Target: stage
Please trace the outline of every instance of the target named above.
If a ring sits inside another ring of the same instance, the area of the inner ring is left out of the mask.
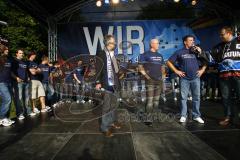
[[[54,113],[44,113],[31,118],[29,117],[22,121],[17,121],[12,127],[0,127],[0,159],[6,159],[10,160],[15,159],[21,160],[34,159],[42,159],[46,160],[55,159],[97,160],[135,160],[160,160],[174,160],[179,159],[188,160],[217,160],[226,159],[233,160],[240,156],[240,131],[239,126],[233,125],[226,127],[221,127],[217,123],[222,114],[222,108],[220,102],[203,101],[201,105],[201,110],[206,124],[202,125],[196,123],[190,120],[184,125],[178,123],[178,104],[173,102],[173,100],[169,100],[164,104],[162,101],[160,107],[161,111],[162,121],[158,122],[154,122],[153,127],[149,127],[133,119],[126,121],[120,130],[115,130],[113,138],[105,138],[99,130],[99,119],[90,118],[91,112],[85,117],[74,114],[70,111],[69,106],[75,111],[88,108],[89,103],[82,106],[78,104],[72,103],[72,105],[64,104],[55,109]],[[135,113],[137,109],[128,107],[123,104],[117,110],[120,115],[130,115]],[[165,115],[171,115],[167,119]],[[122,121],[124,117],[120,117]]]

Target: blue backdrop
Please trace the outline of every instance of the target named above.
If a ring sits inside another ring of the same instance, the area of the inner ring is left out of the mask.
[[[200,44],[200,45],[204,50],[208,50],[212,47],[219,42],[218,31],[222,25],[212,25],[209,27],[203,27],[194,30],[188,26],[189,20],[153,20],[149,21],[135,21],[113,22],[101,22],[81,23],[59,24],[58,27],[58,57],[65,59],[81,54],[89,54],[94,55],[104,46],[103,41],[103,36],[106,34],[114,34],[117,41],[118,47],[116,50],[116,54],[122,54],[136,62],[140,53],[141,54],[149,49],[149,43],[150,39],[155,38],[159,39],[160,43],[160,47],[159,52],[163,55],[165,60],[174,53],[174,51],[183,47],[182,42],[182,37],[188,34],[193,34],[196,38],[196,44]]]

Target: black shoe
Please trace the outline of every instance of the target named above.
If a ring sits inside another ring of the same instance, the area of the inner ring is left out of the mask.
[[[153,127],[153,123],[151,122],[145,122],[143,123],[149,127]]]

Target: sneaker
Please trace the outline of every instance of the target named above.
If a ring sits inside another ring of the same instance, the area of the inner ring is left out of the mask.
[[[15,121],[10,119],[8,119],[9,122],[13,124],[15,123]]]
[[[71,103],[71,100],[67,100],[66,103]]]
[[[163,100],[165,103],[167,101],[166,97],[164,97]]]
[[[37,114],[34,112],[32,112],[27,115],[31,116],[35,116]]]
[[[60,104],[60,105],[65,103],[63,101],[59,101],[58,104]]]
[[[52,109],[50,108],[52,107],[46,106],[44,107],[48,110]]]
[[[58,103],[56,103],[51,106],[54,108],[56,108],[58,105]]]
[[[83,100],[80,102],[84,104],[85,102],[85,100]]]
[[[188,100],[192,101],[192,97],[188,97]]]
[[[41,112],[36,108],[35,107],[33,112],[37,114]]]
[[[177,101],[177,99],[178,98],[174,97],[174,101]]]
[[[232,120],[229,118],[225,118],[219,122],[220,125],[225,126],[226,126],[232,123]]]
[[[11,126],[13,124],[10,119],[5,118],[0,120],[0,125],[6,126],[4,127]]]
[[[47,108],[43,108],[42,110],[41,108],[41,113],[47,112],[49,110]]]
[[[204,122],[202,118],[201,117],[198,117],[193,119],[194,120],[201,124],[204,124]]]
[[[153,127],[153,123],[151,122],[144,122],[145,125],[149,127]]]
[[[185,123],[186,121],[186,117],[181,117],[179,121],[181,123]]]
[[[21,114],[18,116],[18,120],[23,120],[25,117]]]

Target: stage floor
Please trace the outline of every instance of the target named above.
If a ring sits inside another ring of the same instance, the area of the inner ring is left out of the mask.
[[[55,114],[49,113],[40,114],[34,117],[30,118],[29,117],[22,121],[17,121],[12,127],[0,127],[0,160],[10,160],[14,159],[19,160],[37,159],[50,160],[57,159],[70,160],[177,160],[207,160],[217,160],[226,159],[230,160],[239,159],[240,155],[240,129],[238,125],[233,125],[226,127],[222,127],[218,125],[218,121],[222,114],[222,107],[220,102],[203,101],[201,105],[201,110],[206,124],[202,125],[196,123],[190,120],[184,125],[178,123],[178,104],[173,102],[172,100],[168,100],[165,104],[161,102],[160,107],[162,113],[158,115],[162,121],[154,122],[153,127],[149,127],[136,120],[123,117],[123,115],[134,115],[138,106],[134,108],[123,105],[117,110],[121,119],[126,118],[121,129],[115,131],[114,137],[110,138],[104,137],[99,130],[99,121],[92,113],[87,111],[84,115],[77,113],[78,109],[82,107],[77,104],[68,105],[64,104],[55,110]],[[84,108],[86,109],[88,104],[85,104]]]

